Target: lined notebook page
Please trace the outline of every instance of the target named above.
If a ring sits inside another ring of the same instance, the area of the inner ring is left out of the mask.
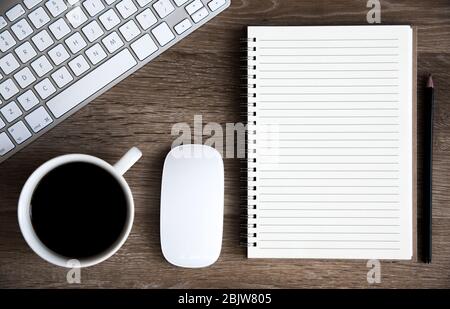
[[[412,168],[413,32],[410,26],[342,26],[336,27],[248,27],[250,53],[249,66],[249,131],[253,133],[248,146],[250,159],[256,159],[256,163],[249,163],[249,189],[256,199],[250,199],[249,242],[257,244],[248,248],[248,258],[311,258],[410,259],[412,255]]]

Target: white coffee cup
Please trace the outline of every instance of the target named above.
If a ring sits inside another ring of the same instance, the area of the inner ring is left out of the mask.
[[[41,179],[51,171],[57,167],[68,163],[77,162],[83,162],[97,165],[105,170],[118,181],[126,197],[127,203],[127,216],[124,228],[117,240],[113,243],[109,249],[102,253],[95,256],[81,259],[78,260],[80,267],[87,267],[95,265],[107,259],[117,252],[127,239],[131,230],[134,219],[134,203],[132,193],[129,187],[123,176],[142,156],[141,150],[133,146],[116,164],[112,165],[103,160],[93,156],[81,154],[72,154],[60,156],[50,160],[39,167],[27,180],[21,192],[18,205],[18,218],[20,229],[27,243],[35,253],[45,260],[55,265],[69,268],[73,266],[72,258],[63,256],[56,253],[43,244],[34,231],[31,220],[31,201],[34,191]]]

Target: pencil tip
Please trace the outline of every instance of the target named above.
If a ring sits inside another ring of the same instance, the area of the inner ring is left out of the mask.
[[[427,86],[429,88],[434,88],[434,82],[431,74],[430,74],[428,79]]]

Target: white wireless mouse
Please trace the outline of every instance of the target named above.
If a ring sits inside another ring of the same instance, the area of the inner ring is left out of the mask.
[[[220,254],[222,245],[224,200],[224,169],[223,160],[219,152],[212,147],[195,144],[193,145],[183,145],[172,149],[167,156],[164,163],[161,192],[160,232],[162,252],[167,261],[176,266],[191,268],[197,268],[209,266],[217,260]]]

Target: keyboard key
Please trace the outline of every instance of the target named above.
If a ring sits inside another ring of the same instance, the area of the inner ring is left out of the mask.
[[[120,19],[119,18],[113,9],[110,9],[99,17],[99,19],[107,31],[113,28],[119,24],[120,23]]]
[[[153,6],[158,15],[162,18],[164,18],[173,12],[174,12],[175,9],[170,0],[158,0],[157,2],[153,4]]]
[[[115,2],[116,1],[118,0],[105,0],[105,2],[109,5]]]
[[[94,66],[95,65],[99,63],[99,62],[107,57],[107,55],[99,43],[96,44],[85,51],[87,52],[85,52],[88,58]]]
[[[28,16],[35,28],[39,29],[40,28],[47,24],[50,20],[50,18],[43,8],[41,7],[39,7],[31,13]]]
[[[158,41],[161,46],[164,46],[175,38],[175,36],[172,32],[167,24],[168,23],[163,22],[158,26],[153,29],[152,32],[155,37]]]
[[[70,23],[74,28],[77,28],[87,21],[88,19],[87,17],[80,7],[76,7],[68,13],[67,12],[66,17]]]
[[[49,28],[51,32],[57,40],[59,40],[69,34],[71,30],[70,29],[66,22],[65,22],[63,18],[61,18],[49,26]]]
[[[6,75],[7,75],[11,73],[16,70],[20,66],[18,62],[13,55],[13,54],[10,53],[0,59],[0,67]]]
[[[32,61],[31,65],[33,69],[40,78],[52,70],[53,68],[46,56],[44,55],[42,56],[33,62]]]
[[[192,24],[189,19],[184,19],[183,21],[177,24],[174,28],[177,33],[178,34],[180,35],[181,34],[188,30],[188,29],[192,27]]]
[[[7,10],[6,15],[11,22],[14,21],[24,14],[25,14],[25,11],[21,4],[18,4],[12,8],[8,11]]]
[[[194,22],[197,23],[199,22],[208,16],[209,14],[208,10],[206,8],[202,8],[196,12],[191,16]]]
[[[9,31],[7,30],[0,34],[0,51],[2,52],[6,52],[16,44],[16,42]]]
[[[90,66],[89,65],[84,57],[85,56],[80,55],[73,60],[69,62],[69,66],[75,75],[75,76],[79,76],[88,70],[89,70]]]
[[[183,5],[190,0],[174,0],[175,4],[179,7]]]
[[[129,42],[140,34],[140,31],[136,24],[133,20],[131,20],[119,28],[119,30],[122,34],[124,36],[125,40]]]
[[[157,22],[157,18],[155,16],[149,8],[147,8],[141,13],[136,16],[136,18],[139,23],[144,30],[147,30]]]
[[[50,12],[53,17],[56,17],[64,12],[67,8],[67,7],[63,0],[51,0],[45,3],[45,4],[47,8]]]
[[[37,54],[35,50],[30,43],[31,42],[26,42],[17,48],[15,50],[16,55],[18,56],[22,63],[26,63],[37,55]]]
[[[45,109],[45,108],[41,106],[25,117],[25,119],[28,124],[35,133],[39,132],[40,131],[54,121],[52,119],[51,117]]]
[[[37,92],[41,98],[41,99],[45,100],[46,99],[51,95],[56,92],[56,88],[54,86],[48,78],[47,78],[36,84],[35,87],[34,87]]]
[[[209,2],[208,5],[211,10],[212,11],[214,12],[215,11],[221,7],[226,3],[226,0],[213,0]]]
[[[11,28],[11,29],[19,40],[23,40],[27,37],[33,33],[33,30],[27,21],[28,20],[22,19],[20,21],[14,24]]]
[[[4,126],[5,127],[6,124],[4,122],[0,117],[0,128],[1,130]]]
[[[78,53],[78,52],[87,46],[87,44],[84,39],[79,32],[77,32],[71,36],[67,39],[65,41],[66,45],[69,47],[70,51],[74,54]]]
[[[65,86],[73,80],[73,78],[67,69],[68,68],[62,67],[51,75],[52,78],[55,82],[59,88],[63,88]]]
[[[1,29],[7,26],[7,22],[4,17],[0,16],[0,29]]]
[[[14,145],[6,133],[0,133],[0,156],[4,156],[5,155],[15,147]]]
[[[68,3],[73,6],[74,5],[82,0],[68,0]]]
[[[22,115],[22,113],[20,109],[15,102],[12,102],[0,109],[0,111],[8,122],[12,122],[13,121]]]
[[[31,9],[44,0],[24,0],[24,2],[25,6],[29,9]]]
[[[201,8],[203,7],[203,3],[199,0],[194,0],[194,1],[185,7],[185,8],[189,15],[191,15],[193,14]]]
[[[13,79],[7,79],[7,80],[1,83],[0,84],[0,95],[5,99],[3,100],[7,100],[11,98],[19,92],[19,90],[15,84],[12,80]]]
[[[105,7],[101,1],[99,0],[87,0],[83,2],[83,5],[88,12],[89,15],[93,17],[96,15],[105,8]]]
[[[94,20],[86,26],[82,28],[83,33],[84,33],[89,41],[89,42],[93,42],[94,41],[104,34],[103,30],[102,30],[97,21]]]
[[[123,46],[124,44],[122,40],[117,33],[118,32],[113,32],[102,40],[103,44],[106,46],[107,50],[111,53],[113,53]]]
[[[39,51],[43,51],[53,44],[54,42],[53,40],[48,33],[47,30],[43,30],[32,38],[33,41]]]
[[[48,54],[56,66],[60,65],[62,63],[70,57],[67,51],[63,45],[61,44],[59,44],[48,52]]]
[[[13,76],[21,88],[23,89],[30,85],[31,84],[36,81],[36,79],[29,68],[27,67],[25,67]]]
[[[149,34],[145,34],[145,35],[130,45],[132,49],[140,60],[143,60],[151,55],[156,51],[158,50],[158,48]]]
[[[28,90],[17,98],[17,100],[24,110],[27,111],[34,107],[35,106],[39,103],[39,100],[38,99],[32,90]]]
[[[19,121],[8,129],[9,132],[14,139],[17,143],[18,144],[20,144],[32,136],[30,132],[22,121]]]
[[[137,12],[137,8],[133,2],[132,0],[123,0],[117,4],[116,7],[120,14],[124,19],[126,19],[132,15],[136,12]]]
[[[81,103],[100,90],[127,72],[137,64],[129,50],[125,49],[76,82],[65,90],[47,102],[47,105],[54,116],[58,118],[62,116],[70,110]]]

